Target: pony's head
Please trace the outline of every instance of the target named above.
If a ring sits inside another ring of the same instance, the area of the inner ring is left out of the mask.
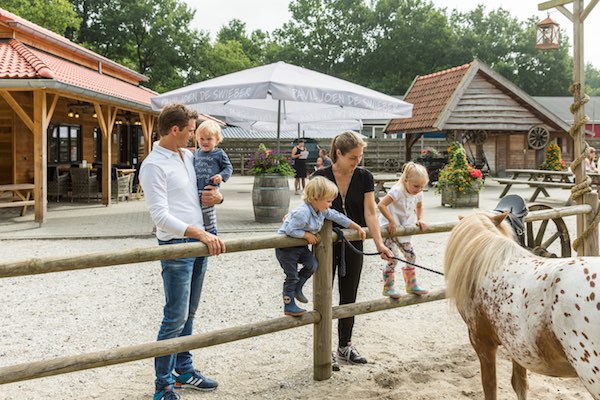
[[[489,271],[502,267],[509,262],[516,256],[531,255],[528,251],[519,246],[516,242],[513,230],[505,219],[507,214],[478,213],[463,218],[452,230],[447,244],[444,260],[445,277],[447,285],[447,296],[455,301],[459,311],[468,300],[473,298],[481,283]]]

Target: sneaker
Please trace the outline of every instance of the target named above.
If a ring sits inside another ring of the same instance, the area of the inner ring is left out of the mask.
[[[347,346],[338,348],[338,354],[340,358],[350,363],[355,364],[366,364],[367,362],[366,358],[360,355],[354,346],[349,342]]]
[[[173,387],[172,386],[168,386],[161,391],[157,391],[154,393],[153,400],[179,400],[180,396],[176,393],[173,391]]]
[[[340,367],[338,361],[336,352],[332,352],[332,371],[340,371]]]
[[[204,391],[210,391],[215,390],[218,386],[217,382],[209,378],[204,377],[198,370],[195,370],[191,373],[179,375],[175,374],[176,376],[175,389],[179,389],[186,388]]]

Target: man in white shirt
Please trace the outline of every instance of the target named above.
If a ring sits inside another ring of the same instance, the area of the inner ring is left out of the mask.
[[[180,104],[171,104],[164,108],[158,118],[158,128],[159,141],[155,143],[152,151],[142,164],[139,176],[151,217],[156,226],[156,235],[160,245],[195,242],[199,241],[207,245],[210,255],[218,255],[226,250],[222,239],[204,230],[202,213],[196,185],[196,178],[193,162],[193,154],[185,148],[196,128],[197,113]],[[161,340],[191,335],[194,317],[199,303],[206,266],[206,257],[192,257],[167,260],[161,260],[165,299],[164,313],[157,340]],[[217,382],[205,377],[193,367],[191,352],[183,352],[155,358],[155,371],[156,375],[154,400],[175,400],[180,398],[173,390],[184,387],[200,390],[214,390],[218,386]],[[208,188],[201,201],[206,205],[213,205],[222,201],[222,197],[216,188]]]

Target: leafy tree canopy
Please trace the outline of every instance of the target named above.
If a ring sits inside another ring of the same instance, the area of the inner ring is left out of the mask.
[[[69,0],[3,0],[1,5],[4,9],[32,22],[61,35],[64,35],[68,29],[78,28],[80,21]]]

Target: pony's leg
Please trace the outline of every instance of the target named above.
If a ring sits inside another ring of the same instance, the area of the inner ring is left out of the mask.
[[[518,400],[526,400],[527,398],[528,383],[527,376],[527,370],[513,360],[513,367],[511,383],[513,388],[516,393]]]
[[[496,368],[496,357],[497,345],[489,340],[482,337],[478,337],[470,328],[469,333],[472,345],[476,352],[480,362],[481,376],[485,400],[497,400]]]

